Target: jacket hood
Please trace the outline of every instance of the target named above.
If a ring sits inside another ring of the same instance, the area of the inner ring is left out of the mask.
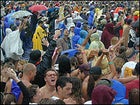
[[[80,34],[81,28],[75,27],[74,29],[74,33],[75,35],[79,35],[80,37]]]
[[[88,34],[88,32],[84,30],[81,30],[80,33],[80,37],[84,39],[85,39]]]
[[[117,93],[115,97],[115,99],[116,100],[112,101],[116,103],[121,101],[124,100],[125,104],[128,102],[126,98],[125,100],[126,88],[121,82],[120,82],[116,80],[111,80],[112,82],[112,86],[111,86]]]

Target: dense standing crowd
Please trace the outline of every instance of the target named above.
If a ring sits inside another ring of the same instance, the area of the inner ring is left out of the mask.
[[[7,1],[1,0],[1,13],[0,15],[1,19],[0,28],[1,32],[0,36],[1,66],[0,92],[1,104],[75,104],[139,104],[139,64],[139,40],[140,36],[139,29],[140,31],[139,22],[139,4],[138,0],[132,1],[55,1],[47,0],[49,1],[14,1],[16,0]],[[27,12],[24,14],[16,14],[18,11]],[[30,8],[35,5],[40,6],[33,9]]]

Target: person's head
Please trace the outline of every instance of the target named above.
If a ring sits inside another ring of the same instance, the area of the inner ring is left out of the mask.
[[[91,99],[91,94],[93,89],[95,85],[95,81],[97,81],[100,77],[102,73],[101,72],[101,68],[97,66],[93,66],[95,67],[90,68],[89,74],[90,72],[89,76],[87,88],[87,94],[89,99]]]
[[[41,60],[41,51],[39,50],[33,50],[33,52],[32,50],[30,54],[29,57],[30,55],[29,62],[30,63],[32,63],[36,65],[36,61],[37,62]]]
[[[125,63],[126,63],[124,59],[120,57],[115,57],[113,61],[115,65],[116,68],[119,68],[117,67],[122,68]]]
[[[49,70],[48,68],[45,72],[44,80],[45,80],[47,85],[51,86],[55,86],[58,76],[57,70],[56,72],[55,70],[50,68]]]
[[[105,85],[100,85],[98,86],[97,86],[93,89],[92,94],[92,104],[111,104],[116,94],[116,90],[115,92],[112,88]]]
[[[70,77],[62,76],[61,77],[60,76],[56,82],[56,92],[57,92],[59,96],[58,96],[60,99],[64,99],[69,98],[72,92],[72,82]]]
[[[112,37],[111,41],[111,45],[115,45],[118,41],[118,37],[114,37],[116,36]]]
[[[41,20],[39,20],[38,23],[39,26],[43,27],[43,23],[45,23]]]
[[[102,74],[102,70],[101,67],[95,66],[93,67],[91,67],[89,73],[91,77],[94,77],[92,78],[96,81],[100,78]]]
[[[136,60],[136,56],[137,52],[134,48],[130,48],[126,50],[125,54],[127,58],[128,61],[135,61]]]
[[[58,29],[56,30],[55,31],[55,35],[60,36],[61,35],[61,31],[62,30]]]
[[[17,70],[22,71],[24,66],[25,63],[26,65],[27,61],[22,59],[20,60],[19,60],[16,68]]]
[[[69,74],[67,73],[71,73],[71,69],[70,60],[66,55],[61,55],[59,58],[59,69],[58,73],[59,71],[59,76],[63,76]]]
[[[82,90],[81,92],[82,88],[82,82],[79,78],[75,77],[71,77],[72,85],[72,94],[71,92],[72,97],[74,97],[75,98],[77,103],[82,104],[83,103],[82,100]]]
[[[15,98],[14,94],[10,93],[5,93],[3,99],[3,104],[6,104],[4,105],[9,104],[15,104],[16,105],[17,101],[16,100],[16,96]]]
[[[24,65],[23,70],[23,76],[26,75],[29,79],[30,81],[34,80],[34,78],[36,74],[36,66],[35,65],[31,63],[28,63]]]
[[[75,58],[76,57],[78,61],[78,65],[79,65],[83,64],[82,53],[80,52],[76,52],[75,54]]]
[[[101,80],[97,81],[96,86],[101,85],[105,85],[109,87],[111,87],[112,83],[109,79],[103,78],[104,79],[99,79]]]
[[[71,57],[70,59],[71,67],[74,67],[75,70],[78,66],[78,62],[76,57]]]
[[[68,36],[67,37],[69,36],[69,32],[67,28],[65,29],[64,30],[64,36]]]
[[[82,80],[84,80],[86,76],[87,77],[89,74],[90,66],[87,64],[81,64],[78,69],[79,69],[78,77]]]
[[[30,101],[30,102],[34,103],[38,103],[41,99],[41,94],[39,88],[39,86],[35,84],[34,84],[32,85],[31,85],[27,88],[29,93]]]
[[[131,104],[135,104],[139,105],[140,104],[139,101],[139,89],[133,88],[135,89],[132,89],[129,93],[129,99],[128,97],[129,103],[131,105]]]

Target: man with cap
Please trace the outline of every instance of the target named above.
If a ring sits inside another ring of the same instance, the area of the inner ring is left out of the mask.
[[[137,53],[139,52],[133,48],[129,48],[131,49],[127,49],[126,53],[125,51],[128,62],[125,63],[121,69],[121,77],[127,77],[132,76],[133,69],[135,68],[136,62],[135,63]]]
[[[51,68],[52,58],[56,45],[56,40],[59,36],[58,35],[54,35],[53,39],[51,40],[47,49],[45,52],[45,53],[42,57],[41,59],[41,51],[39,50],[34,50],[30,53],[30,57],[29,62],[35,64],[37,68],[37,72],[35,77],[33,82],[32,80],[33,85],[34,84],[38,84],[40,88],[41,87],[45,85],[44,76],[45,69],[46,70],[49,68]]]

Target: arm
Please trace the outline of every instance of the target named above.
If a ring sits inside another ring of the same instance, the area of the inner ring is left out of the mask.
[[[109,67],[111,72],[108,76],[108,77],[106,78],[111,79],[116,75],[116,69],[114,64],[112,60],[109,55],[109,53],[107,49],[103,50],[103,52],[106,56],[108,60]]]
[[[89,30],[89,32],[87,36],[82,44],[82,46],[84,46],[85,47],[90,38],[90,37],[92,34],[92,33],[96,32],[96,28],[94,29]]]
[[[7,73],[9,76],[11,78],[16,81],[16,82],[20,88],[23,94],[23,99],[22,104],[29,104],[29,98],[30,100],[29,93],[26,87],[22,82],[21,79],[20,81],[16,75],[16,72],[15,71],[11,69],[7,69]]]
[[[52,68],[54,66],[58,57],[60,48],[61,48],[61,46],[57,48],[56,48],[52,57]]]
[[[61,19],[56,19],[56,23],[60,22],[64,20],[70,16],[71,15],[68,15],[63,18]]]
[[[116,79],[119,81],[124,84],[129,82],[137,78],[136,76],[133,76],[129,77]]]

